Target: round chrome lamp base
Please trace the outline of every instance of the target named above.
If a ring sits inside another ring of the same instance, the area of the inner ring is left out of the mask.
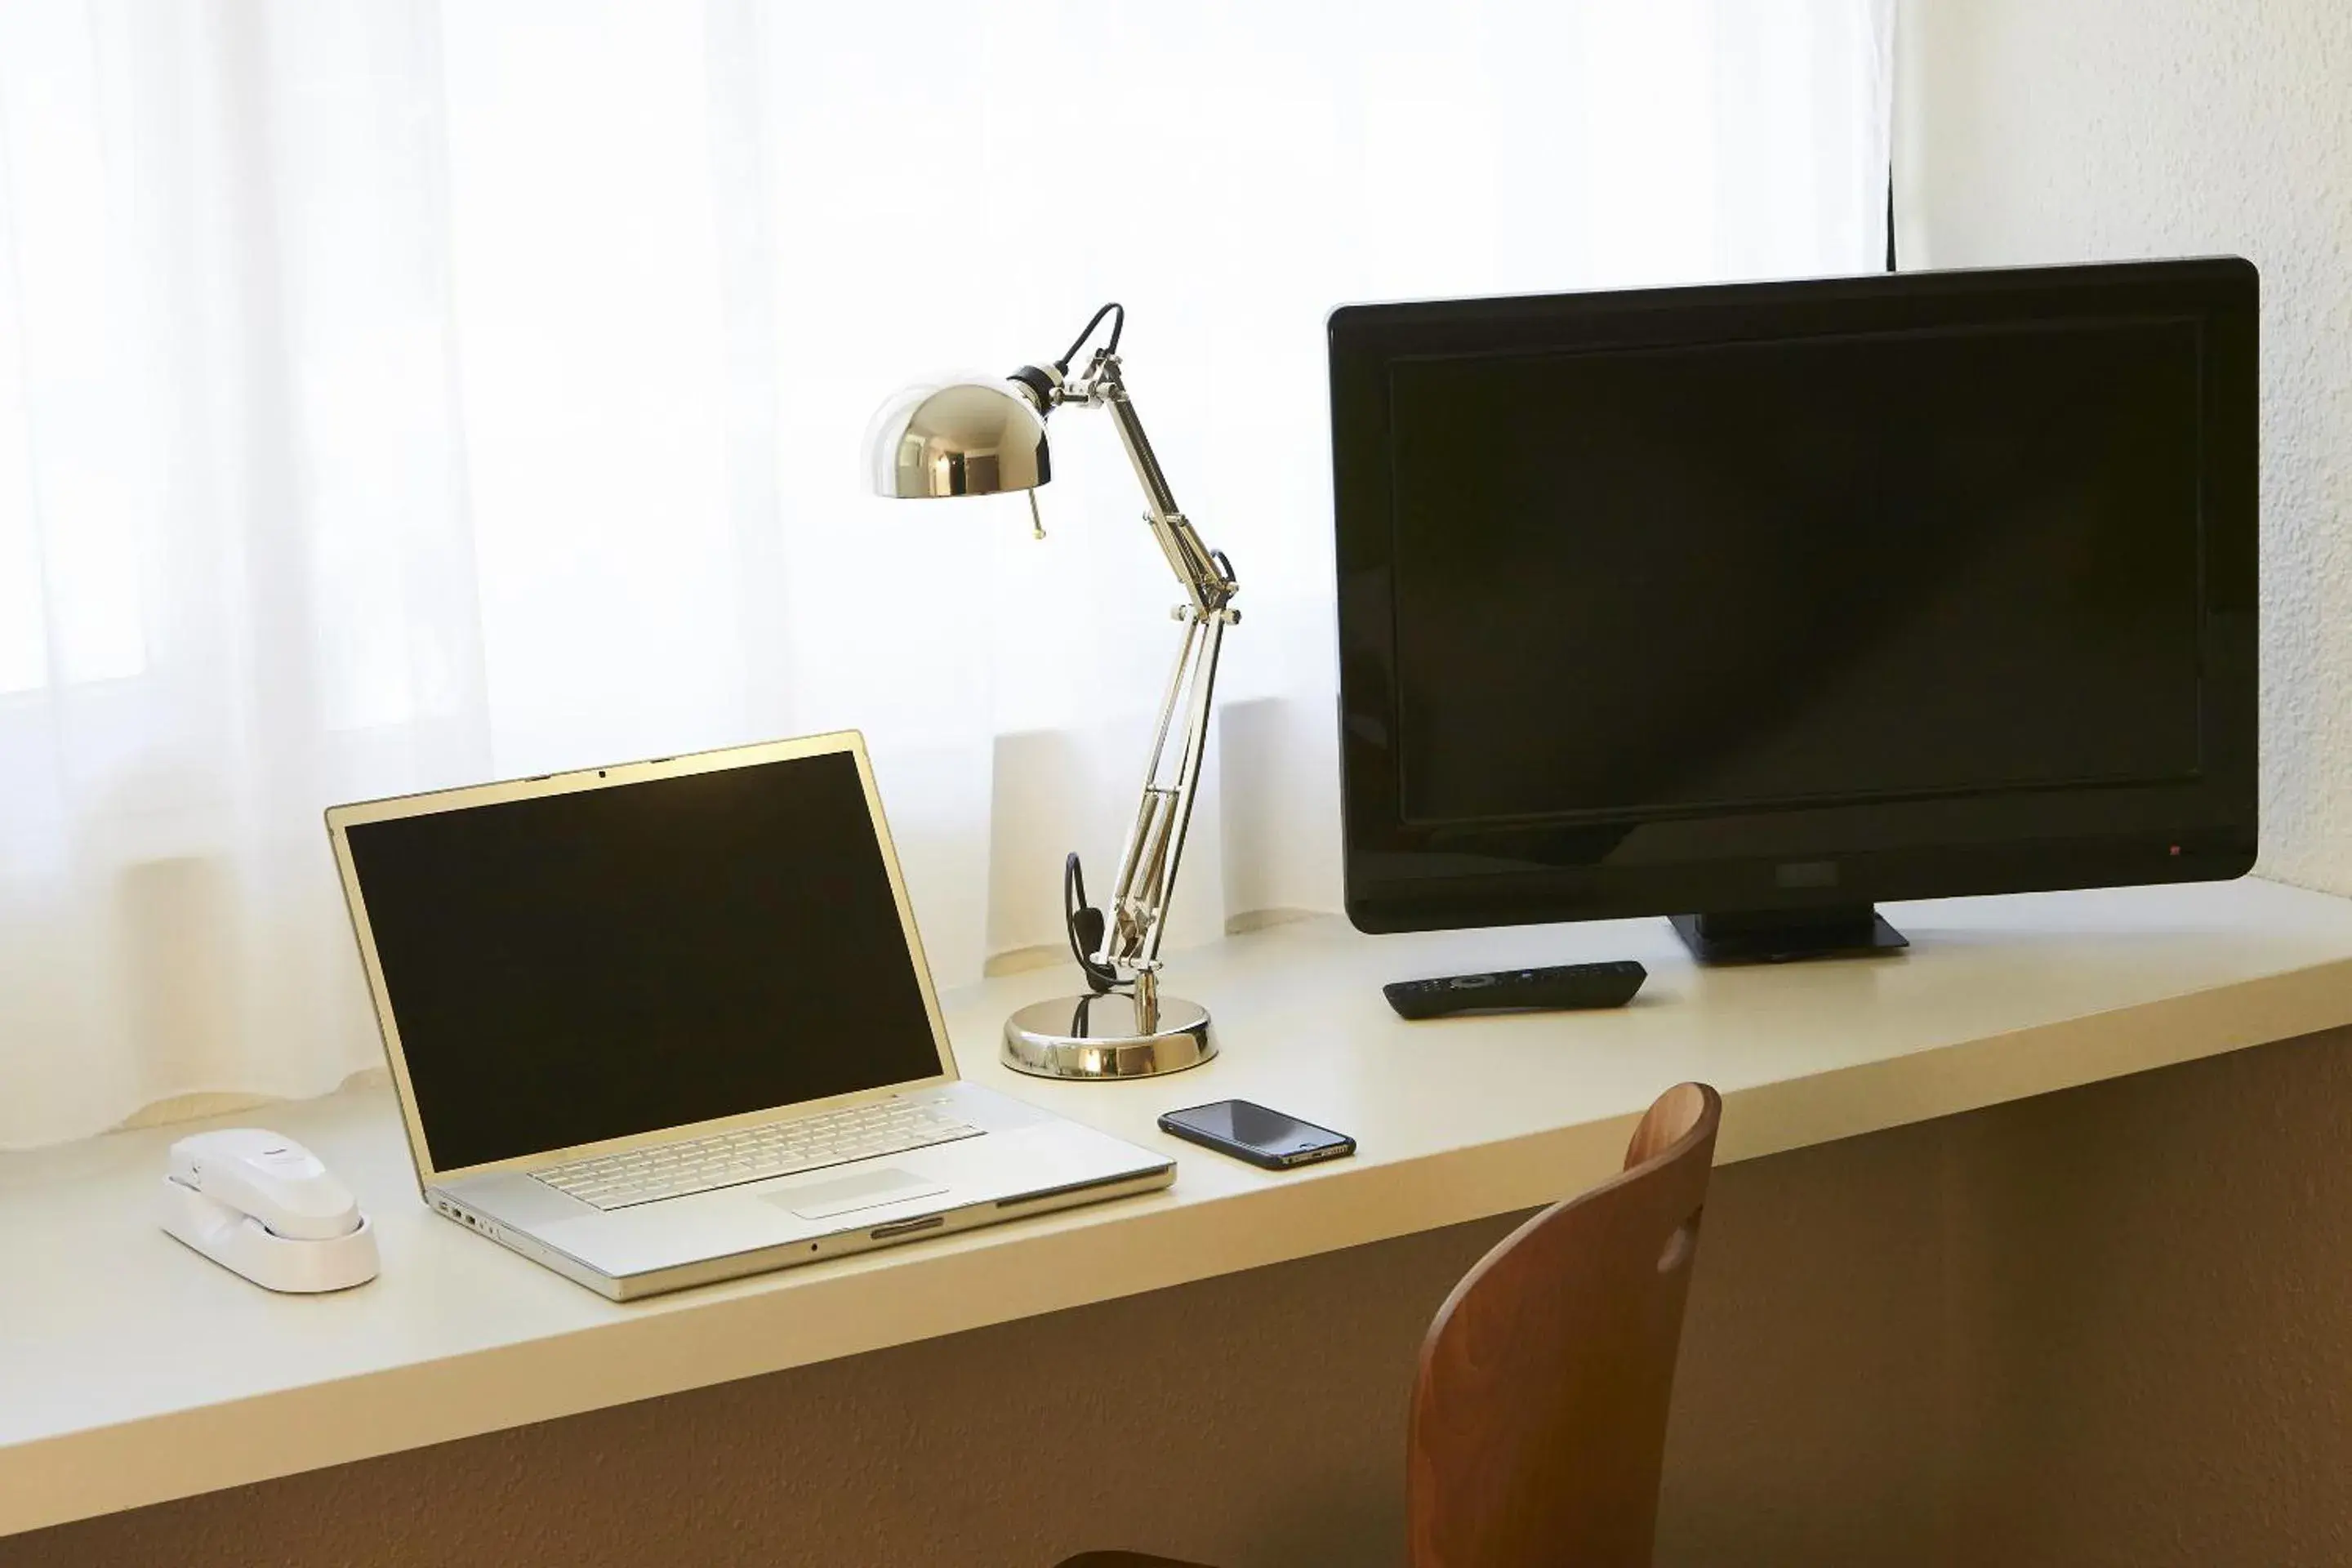
[[[1149,1077],[1184,1070],[1211,1059],[1217,1051],[1206,1009],[1192,1002],[1163,995],[1158,998],[1153,1027],[1142,1027],[1135,998],[1121,992],[1040,1002],[1018,1010],[1005,1023],[1002,1056],[1004,1065],[1033,1077],[1071,1079],[1114,1079]]]

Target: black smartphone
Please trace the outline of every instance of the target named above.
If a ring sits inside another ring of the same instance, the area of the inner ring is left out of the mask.
[[[1352,1154],[1356,1146],[1353,1138],[1245,1100],[1231,1100],[1167,1112],[1159,1118],[1159,1126],[1167,1132],[1267,1169],[1279,1170]]]

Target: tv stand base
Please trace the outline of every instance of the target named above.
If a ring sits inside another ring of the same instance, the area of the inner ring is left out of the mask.
[[[1675,930],[1700,963],[1720,964],[1788,962],[1818,958],[1881,955],[1908,947],[1908,941],[1868,904],[1781,910],[1670,915]]]

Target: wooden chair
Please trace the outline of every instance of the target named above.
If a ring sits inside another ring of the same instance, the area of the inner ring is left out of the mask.
[[[1473,1268],[1441,1307],[1423,1344],[1410,1415],[1407,1472],[1410,1563],[1416,1568],[1643,1568],[1651,1563],[1668,1405],[1693,1259],[1721,1109],[1714,1089],[1686,1082],[1659,1097],[1635,1129],[1620,1174],[1531,1218]],[[1059,1568],[1202,1568],[1170,1559],[1112,1551],[1068,1558]]]

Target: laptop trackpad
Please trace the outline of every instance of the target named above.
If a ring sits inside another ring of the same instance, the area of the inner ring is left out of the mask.
[[[761,1194],[768,1200],[805,1219],[820,1219],[852,1211],[947,1192],[947,1186],[893,1167]]]

